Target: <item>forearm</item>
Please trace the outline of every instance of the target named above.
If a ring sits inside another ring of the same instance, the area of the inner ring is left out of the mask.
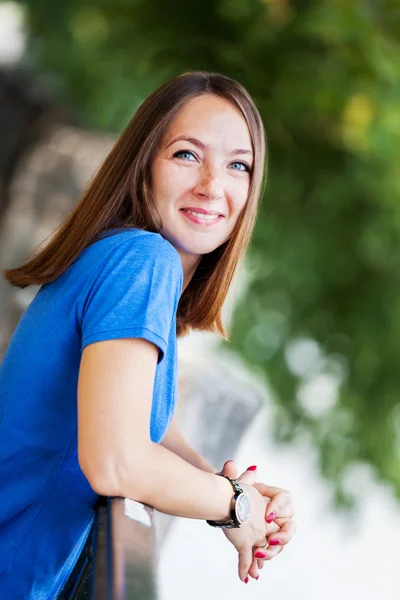
[[[215,473],[219,470],[214,467],[189,444],[182,435],[174,418],[163,440],[160,444],[161,445],[183,459],[190,464],[204,471],[212,473]]]
[[[200,469],[190,464],[185,460],[159,444],[153,444],[143,453],[135,453],[136,459],[123,466],[119,465],[115,467],[113,476],[108,478],[108,484],[104,480],[102,490],[97,492],[103,495],[127,497],[149,505],[161,512],[182,517],[198,519],[226,520],[230,513],[230,506],[233,494],[231,484],[226,479]]]

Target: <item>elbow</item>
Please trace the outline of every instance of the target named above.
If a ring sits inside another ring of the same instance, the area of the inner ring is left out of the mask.
[[[80,469],[87,480],[93,491],[102,496],[108,496],[112,497],[120,495],[120,492],[118,482],[112,473],[112,469],[108,468],[106,469],[104,465],[100,465],[98,460],[95,465],[93,461],[89,461],[78,452],[78,461]]]
[[[95,493],[105,497],[128,497],[134,500],[141,501],[141,498],[145,497],[145,468],[143,468],[143,455],[141,463],[127,463],[120,459],[108,459],[106,464],[99,464],[98,460],[95,464],[89,464],[80,457],[78,458],[80,467],[89,484]]]
[[[90,486],[94,492],[101,496],[110,497],[118,497],[122,495],[117,480],[104,472],[100,471],[92,470],[90,471],[81,469],[86,478]]]

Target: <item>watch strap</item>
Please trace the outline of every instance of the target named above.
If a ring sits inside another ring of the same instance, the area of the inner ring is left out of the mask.
[[[215,527],[228,528],[226,529],[236,528],[240,527],[240,523],[236,517],[235,508],[233,507],[230,512],[231,518],[226,521],[222,521],[206,520],[207,523],[212,526]],[[235,500],[239,494],[243,493],[243,489],[240,486],[238,482],[234,479],[220,473],[216,474],[224,477],[229,480],[233,488],[234,492],[233,500]]]

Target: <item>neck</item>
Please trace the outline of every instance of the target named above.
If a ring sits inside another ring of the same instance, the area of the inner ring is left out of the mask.
[[[186,288],[193,276],[201,260],[202,255],[198,255],[188,254],[178,250],[181,258],[184,278],[182,290],[182,294]]]

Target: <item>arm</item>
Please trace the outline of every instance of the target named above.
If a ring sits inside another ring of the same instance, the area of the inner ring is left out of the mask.
[[[132,339],[125,338],[92,343],[83,349],[78,384],[78,456],[80,467],[94,490],[100,495],[128,497],[152,506],[161,512],[188,518],[221,520],[228,519],[232,495],[232,486],[226,479],[200,469],[161,445],[151,441],[149,431],[154,379],[158,353],[156,346],[144,339],[136,338]]]
[[[232,486],[226,479],[196,467],[167,448],[151,441],[149,434],[154,379],[158,355],[157,347],[143,338],[120,338],[88,344],[82,352],[78,383],[78,458],[80,467],[93,489],[100,495],[126,497],[149,505],[161,512],[181,517],[222,521],[229,519],[232,496]],[[232,542],[239,553],[239,575],[243,580],[253,562],[252,547],[263,547],[268,532],[265,522],[265,501],[253,485],[256,473],[249,471],[240,478],[242,488],[249,496],[252,507],[251,518],[247,526],[232,531]],[[181,449],[186,448],[185,455],[198,460],[199,455],[187,445],[179,444],[174,426],[165,443]],[[200,457],[202,465],[209,464]]]
[[[174,416],[164,437],[160,445],[169,450],[192,465],[204,471],[214,474],[219,470],[215,468],[193,448],[190,445],[184,438],[179,429],[175,416]]]

